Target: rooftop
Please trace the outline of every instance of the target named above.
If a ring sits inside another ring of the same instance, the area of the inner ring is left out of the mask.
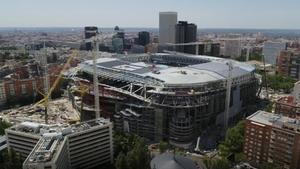
[[[289,96],[285,97],[282,97],[276,101],[278,102],[276,103],[284,104],[289,106],[293,106],[300,107],[300,103],[297,102],[293,96]]]
[[[20,132],[34,134],[32,135],[47,136],[66,135],[87,130],[94,127],[107,125],[111,123],[109,119],[99,118],[99,119],[82,122],[78,124],[70,125],[66,124],[60,125],[48,125],[39,123],[29,122],[23,122],[17,125],[15,125],[9,128],[9,130],[17,131]]]
[[[43,162],[43,163],[51,161],[55,155],[56,152],[60,149],[63,142],[63,137],[60,135],[56,135],[58,136],[45,136],[41,138],[37,144],[28,157],[25,163],[39,163]]]
[[[137,83],[139,82],[154,85],[193,85],[222,80],[226,80],[228,76],[229,72],[228,62],[232,62],[233,66],[232,75],[233,78],[239,77],[253,72],[255,68],[251,65],[231,60],[207,56],[194,55],[176,54],[156,53],[158,54],[125,55],[112,58],[101,58],[97,60],[97,73],[101,76],[107,77],[113,79],[113,78],[125,80],[131,80]],[[88,60],[79,65],[82,71],[93,74],[93,60]]]
[[[286,129],[299,133],[300,133],[300,120],[299,120],[292,118],[291,118],[277,114],[274,114],[260,110],[248,117],[246,118],[249,120],[255,123],[257,123],[257,125],[265,125],[272,126],[277,128]]]

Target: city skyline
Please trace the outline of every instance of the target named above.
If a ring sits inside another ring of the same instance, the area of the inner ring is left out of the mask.
[[[215,1],[195,0],[177,1],[167,0],[161,1],[157,0],[147,1],[136,0],[107,2],[92,0],[88,2],[76,0],[71,2],[54,0],[50,2],[33,0],[25,1],[12,0],[1,3],[2,9],[0,12],[0,27],[81,27],[87,25],[93,25],[101,27],[113,27],[118,24],[121,27],[133,27],[158,28],[158,16],[160,11],[173,11],[178,12],[178,20],[186,20],[197,25],[200,28],[214,28],[271,29],[300,29],[300,23],[295,21],[300,20],[300,13],[297,8],[300,4],[300,2],[293,0],[282,1],[278,0],[271,1],[267,0],[262,1],[256,0],[251,1],[239,0],[229,0]]]

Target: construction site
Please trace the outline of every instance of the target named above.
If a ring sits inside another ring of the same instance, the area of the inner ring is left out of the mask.
[[[51,124],[70,124],[75,123],[80,121],[80,115],[78,110],[74,109],[70,101],[66,98],[62,98],[53,100],[52,99],[49,103],[48,112],[48,123]],[[44,123],[45,121],[45,110],[44,106],[37,105],[39,106],[27,105],[29,106],[25,106],[1,111],[0,116],[4,119],[12,123],[13,123],[17,124],[25,121],[28,121],[40,123]]]
[[[205,129],[211,125],[222,125],[226,128],[233,118],[241,113],[244,108],[252,101],[254,100],[258,86],[258,82],[254,72],[255,68],[250,65],[228,59],[223,59],[214,57],[176,53],[155,53],[153,54],[145,54],[115,55],[109,58],[102,58],[86,61],[79,64],[79,70],[78,74],[74,79],[74,83],[70,89],[70,98],[73,98],[73,104],[77,109],[81,110],[81,120],[83,121],[95,118],[97,114],[113,120],[115,130],[134,133],[147,139],[156,142],[162,140],[168,140],[170,144],[184,148],[188,148]]]

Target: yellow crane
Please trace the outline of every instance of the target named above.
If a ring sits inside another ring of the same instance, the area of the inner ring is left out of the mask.
[[[48,93],[42,94],[44,98],[39,101],[35,104],[34,105],[34,106],[43,105],[45,108],[45,122],[47,125],[48,121],[48,111],[47,113],[49,98],[50,98],[52,93],[55,89],[59,83],[63,75],[63,72],[69,67],[72,60],[77,54],[77,52],[76,50],[72,50],[71,53],[70,57],[68,58],[66,63],[64,64],[63,68],[56,79],[55,80],[53,84],[49,90]],[[45,78],[47,78],[46,76]]]

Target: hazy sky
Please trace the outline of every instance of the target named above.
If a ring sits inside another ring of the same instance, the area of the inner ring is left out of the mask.
[[[300,29],[300,0],[0,0],[0,27],[34,27],[57,26],[76,26],[95,25],[101,27],[111,27],[118,25],[121,27],[158,27],[158,15],[159,11],[178,11],[178,20],[187,20],[196,24],[201,28],[277,28]]]

